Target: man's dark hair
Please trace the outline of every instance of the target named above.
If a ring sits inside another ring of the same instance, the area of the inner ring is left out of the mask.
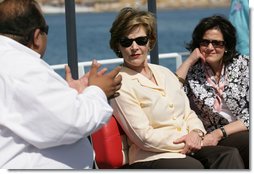
[[[8,36],[26,46],[32,42],[33,40],[33,35],[36,28],[40,28],[46,26],[46,23],[41,11],[41,10],[38,4],[35,0],[3,0],[0,4],[0,34]]]

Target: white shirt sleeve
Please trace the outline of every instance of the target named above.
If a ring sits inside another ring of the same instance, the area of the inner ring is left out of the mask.
[[[17,76],[15,73],[16,78],[5,76],[0,78],[0,85],[1,91],[6,91],[2,101],[3,108],[9,108],[2,110],[0,125],[2,124],[24,140],[38,148],[45,148],[74,143],[80,139],[90,134],[106,123],[112,114],[112,110],[103,91],[99,87],[93,86],[87,87],[82,94],[78,94],[75,90],[70,88],[67,83],[54,72],[43,66],[39,66],[26,71],[20,70],[22,73]]]

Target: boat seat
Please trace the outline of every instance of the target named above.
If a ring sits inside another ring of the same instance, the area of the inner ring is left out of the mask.
[[[96,164],[99,169],[109,169],[126,168],[127,165],[128,167],[128,150],[127,137],[126,135],[119,124],[113,114],[113,116],[110,119],[107,124],[106,124],[97,131],[91,135],[91,137],[93,148],[95,152],[95,160]]]

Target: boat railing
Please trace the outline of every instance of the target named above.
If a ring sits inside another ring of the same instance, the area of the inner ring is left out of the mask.
[[[159,54],[159,60],[162,59],[175,59],[176,63],[176,68],[178,68],[181,64],[183,60],[183,57],[189,55],[189,52],[181,52],[177,53],[165,53]],[[110,65],[119,64],[123,63],[123,58],[111,58],[113,59],[109,59],[97,60],[97,62],[103,65]],[[92,61],[85,61],[83,62],[79,62],[78,65],[78,73],[80,78],[86,71],[86,68],[89,68],[89,70],[92,63]],[[55,70],[63,70],[66,64],[59,64],[55,65],[51,65],[51,67]],[[150,60],[150,55],[148,55],[148,59]]]

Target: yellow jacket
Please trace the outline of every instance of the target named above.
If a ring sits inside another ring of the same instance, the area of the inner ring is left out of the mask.
[[[130,146],[129,151],[129,163],[131,164],[136,162],[154,160],[160,158],[183,158],[186,156],[180,153],[184,146],[184,144],[174,144],[173,141],[185,135],[193,129],[199,129],[206,132],[202,123],[198,118],[194,111],[190,110],[189,101],[181,85],[175,75],[168,69],[162,66],[152,64],[148,64],[153,73],[158,85],[155,84],[141,74],[126,67],[123,67],[120,73],[122,76],[122,88],[119,90],[120,96],[111,100],[111,104],[114,110],[114,114],[128,136],[128,142]]]

